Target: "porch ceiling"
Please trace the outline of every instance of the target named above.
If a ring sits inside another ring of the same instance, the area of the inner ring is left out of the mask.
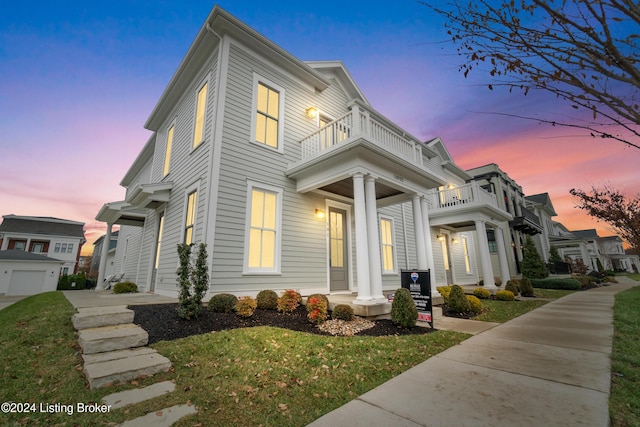
[[[318,188],[321,190],[339,195],[348,198],[353,199],[354,195],[353,186],[353,181],[350,177]],[[378,200],[403,194],[403,192],[395,188],[386,185],[380,182],[376,182],[376,199]]]
[[[119,201],[105,204],[96,216],[96,220],[110,224],[137,226],[144,226],[146,211],[142,209],[138,209],[124,201]]]

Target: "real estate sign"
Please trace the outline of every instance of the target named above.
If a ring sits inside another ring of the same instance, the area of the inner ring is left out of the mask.
[[[401,286],[409,290],[411,294],[418,311],[418,320],[421,321],[428,322],[432,328],[434,327],[433,323],[431,290],[430,277],[430,270],[401,270]]]

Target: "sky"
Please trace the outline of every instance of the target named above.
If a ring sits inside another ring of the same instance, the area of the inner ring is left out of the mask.
[[[94,220],[103,204],[124,199],[120,181],[152,133],[142,127],[215,3],[202,0],[96,0],[88,1],[6,1],[0,25],[0,214],[48,216],[84,222],[87,241],[82,254],[92,251],[92,243],[106,231],[106,224]],[[550,95],[542,93],[522,94],[487,88],[488,76],[471,72],[467,79],[458,70],[461,60],[446,33],[443,20],[417,1],[372,2],[359,0],[314,2],[286,1],[221,0],[220,6],[301,60],[341,60],[373,107],[413,135],[425,141],[440,136],[459,167],[467,169],[495,162],[530,195],[548,192],[558,215],[555,219],[571,230],[596,228],[601,237],[614,233],[577,208],[568,190],[610,184],[631,196],[640,195],[640,151],[615,142],[592,138],[579,132],[505,116],[494,113],[570,118],[577,113]]]

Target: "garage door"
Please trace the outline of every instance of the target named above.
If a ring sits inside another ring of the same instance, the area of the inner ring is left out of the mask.
[[[28,271],[14,270],[12,274],[7,295],[31,295],[43,292],[46,274],[46,271]]]

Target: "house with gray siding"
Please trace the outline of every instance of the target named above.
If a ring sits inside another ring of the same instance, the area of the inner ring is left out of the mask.
[[[207,244],[210,281],[209,294],[226,292],[238,295],[254,295],[262,289],[296,289],[303,293],[353,293],[355,303],[366,305],[386,302],[385,293],[399,288],[402,269],[430,270],[432,288],[452,281],[471,284],[483,279],[490,288],[494,277],[485,228],[503,227],[514,217],[496,204],[496,197],[474,184],[464,183],[471,177],[456,165],[440,139],[422,142],[374,109],[341,61],[303,62],[217,6],[211,12],[145,124],[152,134],[120,184],[125,190],[124,200],[106,203],[95,218],[107,224],[107,240],[114,226],[120,226],[114,268],[144,291],[176,296],[177,244]]]

